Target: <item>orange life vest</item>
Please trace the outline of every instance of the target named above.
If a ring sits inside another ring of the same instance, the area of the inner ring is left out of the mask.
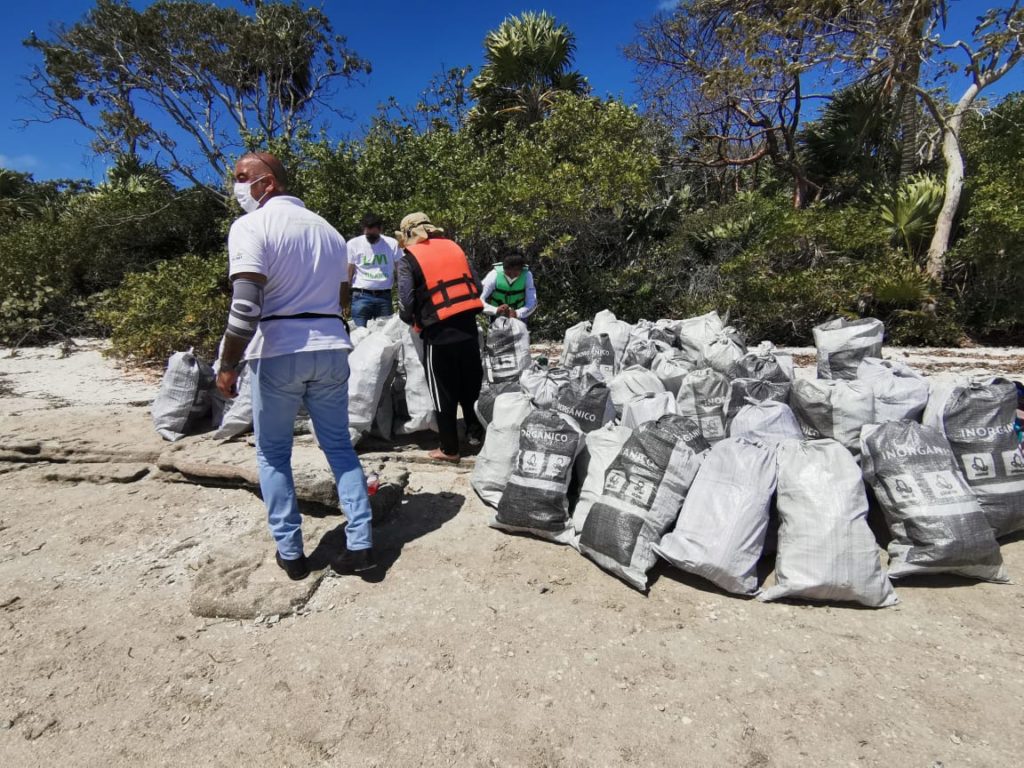
[[[418,326],[427,327],[457,315],[469,312],[478,313],[484,309],[479,289],[465,253],[455,242],[442,238],[432,238],[404,248],[422,277],[422,284],[417,285],[415,314]]]

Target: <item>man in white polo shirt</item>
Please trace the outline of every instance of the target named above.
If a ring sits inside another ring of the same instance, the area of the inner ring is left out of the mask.
[[[266,153],[248,153],[235,166],[235,196],[246,213],[232,224],[228,238],[232,300],[221,353],[217,387],[226,396],[232,396],[237,382],[237,369],[243,354],[251,368],[254,424],[260,485],[277,551],[275,560],[293,581],[309,575],[291,467],[294,422],[300,404],[305,404],[337,484],[339,498],[347,519],[346,550],[334,559],[331,568],[340,573],[366,572],[375,566],[372,552],[371,511],[364,474],[348,432],[348,352],[353,349],[340,313],[340,288],[349,279],[345,241],[327,221],[305,208],[301,200],[286,194],[287,174],[279,159]]]
[[[350,311],[354,325],[364,327],[372,319],[393,315],[392,293],[395,265],[400,255],[395,238],[382,235],[382,218],[376,214],[368,213],[362,219],[363,234],[348,241],[349,281],[352,287],[350,301],[347,293],[348,285],[343,290],[342,301],[345,308]]]

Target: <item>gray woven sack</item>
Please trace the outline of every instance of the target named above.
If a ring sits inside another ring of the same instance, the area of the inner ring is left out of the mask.
[[[175,353],[169,358],[167,368],[161,380],[160,390],[151,407],[151,414],[154,426],[158,434],[165,439],[172,442],[182,439],[196,423],[210,412],[212,400],[209,390],[215,381],[213,368],[195,356],[193,348],[187,351]]]
[[[975,495],[960,473],[957,460],[949,443],[940,431],[907,420],[867,426],[862,430],[862,465],[865,481],[871,486],[884,514],[893,538],[888,547],[890,558],[889,572],[892,579],[913,574],[953,573],[971,578],[1000,582],[1008,580],[996,538]]]
[[[862,426],[874,422],[874,395],[869,383],[858,381],[798,379],[792,386],[789,403],[801,426],[806,437],[810,439],[829,438],[837,440],[856,456],[860,450],[860,431]]]
[[[813,327],[813,335],[817,353],[817,373],[819,379],[856,379],[859,363],[866,357],[880,358],[884,334],[884,324],[875,318],[864,318],[850,321],[843,318],[838,318]]]
[[[554,542],[568,544],[574,538],[569,512],[568,489],[572,479],[574,462],[583,446],[583,435],[572,421],[551,410],[535,410],[522,421],[519,432],[519,442],[511,472],[490,526],[511,532],[526,533]]]
[[[707,447],[694,420],[672,415],[640,425],[627,439],[618,455],[607,468],[601,497],[590,509],[582,526],[577,546],[581,553],[637,589],[646,590],[648,572],[657,560],[653,547],[675,520],[700,465]]]
[[[707,579],[728,592],[743,595],[754,595],[758,590],[756,565],[762,553],[769,520],[769,509],[776,484],[777,469],[774,451],[760,443],[753,443],[741,438],[728,438],[715,444],[707,456],[688,493],[674,530],[663,537],[655,552],[676,567]]]
[[[989,522],[998,538],[1024,530],[1024,460],[1014,430],[1017,402],[1016,384],[1001,378],[971,380],[952,387],[936,387],[925,412],[925,424],[942,432],[948,440],[968,484],[975,492]]]
[[[605,382],[591,374],[587,374],[581,377],[571,380],[567,386],[560,388],[553,404],[553,409],[564,416],[572,418],[582,432],[586,434],[600,428],[615,418],[615,411],[609,387]]]
[[[726,414],[730,396],[730,384],[726,375],[709,368],[693,370],[685,376],[681,383],[677,399],[677,409],[679,414],[696,420],[703,436],[710,444],[727,437],[727,423]]]
[[[498,317],[492,320],[486,336],[485,347],[485,363],[486,379],[491,382],[518,380],[521,373],[529,368],[531,364],[529,332],[525,323],[517,318]]]
[[[776,584],[758,595],[761,601],[794,598],[833,602],[855,602],[871,607],[887,607],[899,602],[880,561],[878,544],[867,522],[868,505],[860,468],[849,451],[835,441],[826,439],[813,441],[785,441],[777,447],[778,469],[776,505],[781,521],[775,570]]]
[[[730,381],[730,388],[729,403],[727,409],[727,420],[730,421],[734,418],[741,408],[753,401],[759,402],[771,400],[788,404],[791,390],[791,382],[773,382],[760,379],[740,378]]]

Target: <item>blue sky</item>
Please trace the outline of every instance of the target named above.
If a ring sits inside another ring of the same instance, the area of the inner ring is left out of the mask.
[[[636,0],[627,3],[610,0],[539,0],[535,2],[483,2],[479,0],[362,2],[327,0],[322,4],[337,32],[346,35],[352,48],[373,64],[373,73],[364,84],[342,89],[337,96],[338,105],[355,116],[354,121],[334,123],[331,130],[336,138],[358,133],[379,104],[393,94],[401,103],[413,103],[435,73],[443,68],[471,64],[476,70],[482,61],[482,37],[505,17],[526,10],[547,10],[570,27],[577,37],[576,67],[587,76],[596,94],[620,96],[631,102],[636,100],[633,65],[622,56],[622,48],[634,38],[636,24],[646,20],[670,0]],[[36,59],[20,42],[32,31],[45,38],[53,22],[74,23],[93,6],[92,0],[36,0],[5,3],[0,41],[0,57],[5,75],[0,87],[0,166],[33,173],[37,179],[68,177],[101,179],[107,163],[89,150],[90,132],[71,123],[19,125],[19,118],[39,116],[26,100],[28,90],[23,81]],[[953,0],[952,30],[967,36],[974,16],[985,8],[1002,5],[978,0]],[[993,97],[1024,88],[1024,64],[987,93]],[[135,0],[134,4],[144,6],[147,0]],[[228,0],[218,0],[220,4],[238,4]]]

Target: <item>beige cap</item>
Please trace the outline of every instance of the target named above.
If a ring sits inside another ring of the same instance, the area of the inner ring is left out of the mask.
[[[405,216],[400,223],[400,230],[394,233],[402,246],[414,245],[427,239],[430,234],[442,234],[444,230],[433,225],[426,214],[422,212],[415,212]]]

